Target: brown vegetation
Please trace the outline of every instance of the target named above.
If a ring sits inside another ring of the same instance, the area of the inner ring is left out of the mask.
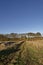
[[[2,40],[0,40],[1,42],[0,42],[0,65],[43,65],[43,37],[26,38],[26,37],[23,37],[23,38],[7,38],[6,40],[4,40],[5,38],[2,36]],[[11,44],[8,43],[9,41]],[[7,42],[7,44],[4,43]],[[11,42],[13,41],[14,43]],[[4,39],[3,39],[4,38]],[[8,40],[9,39],[9,40]],[[3,40],[3,41],[2,40]],[[7,41],[6,41],[7,40]],[[2,43],[1,43],[2,42]]]

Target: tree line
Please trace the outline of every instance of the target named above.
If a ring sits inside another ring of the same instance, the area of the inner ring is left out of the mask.
[[[0,34],[0,41],[12,41],[22,39],[26,38],[24,39],[31,37],[31,36],[34,37],[42,37],[41,33],[40,32],[34,33],[31,32],[29,33],[18,34],[16,33],[4,34]]]

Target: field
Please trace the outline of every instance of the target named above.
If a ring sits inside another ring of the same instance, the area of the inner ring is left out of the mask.
[[[28,40],[22,41],[18,41],[18,43],[15,43],[7,46],[4,44],[0,44],[0,65],[43,65],[43,39],[39,39],[41,40],[38,39],[36,40]]]

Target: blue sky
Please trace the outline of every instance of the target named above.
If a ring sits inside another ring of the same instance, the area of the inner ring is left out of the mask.
[[[0,0],[0,33],[9,33],[13,32],[18,33],[33,32],[39,32],[43,33],[43,0]]]

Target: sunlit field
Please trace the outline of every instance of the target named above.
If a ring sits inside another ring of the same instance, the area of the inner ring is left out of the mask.
[[[38,39],[36,40],[27,40],[23,41],[22,39],[22,41],[18,41],[18,43],[15,43],[7,46],[4,44],[0,44],[0,65],[43,65],[43,39],[39,39],[41,40]]]

